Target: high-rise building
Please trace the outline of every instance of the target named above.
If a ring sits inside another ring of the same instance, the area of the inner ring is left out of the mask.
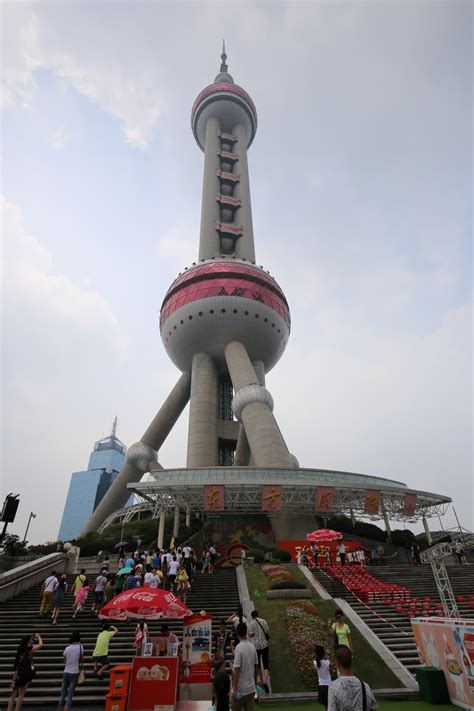
[[[117,476],[125,461],[126,447],[116,435],[117,418],[115,418],[110,435],[96,442],[90,456],[87,470],[72,473],[64,510],[58,536],[58,540],[64,541],[76,538],[85,524],[100,502]]]
[[[273,413],[273,399],[265,383],[266,374],[277,364],[287,345],[291,326],[289,307],[282,289],[266,268],[256,263],[247,154],[257,132],[257,111],[250,96],[229,74],[224,46],[220,70],[213,82],[198,94],[191,111],[191,126],[197,145],[205,155],[198,259],[176,277],[163,299],[160,316],[160,333],[167,353],[182,375],[140,440],[129,448],[123,468],[83,529],[84,534],[110,522],[132,491],[143,498],[143,506],[160,518],[158,541],[162,544],[166,511],[174,510],[174,536],[179,528],[179,511],[185,509],[188,524],[193,511],[224,515],[267,511],[276,541],[296,540],[313,528],[315,513],[342,513],[384,520],[388,532],[390,519],[413,520],[422,518],[427,530],[427,517],[443,513],[450,500],[445,496],[408,489],[406,484],[386,478],[347,472],[300,468],[296,457],[290,452]],[[190,405],[186,468],[165,470],[158,462],[158,452],[189,400]],[[146,471],[151,475],[147,482],[139,482]],[[308,430],[313,426],[308,415]]]

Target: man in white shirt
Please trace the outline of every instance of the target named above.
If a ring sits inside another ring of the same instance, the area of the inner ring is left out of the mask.
[[[151,568],[148,564],[147,566],[147,570],[144,576],[144,587],[156,588],[157,586],[156,581],[156,577],[152,571],[151,572]]]
[[[337,551],[339,555],[341,565],[345,565],[345,559],[347,548],[343,542],[341,541],[337,547]]]
[[[258,664],[257,653],[254,645],[247,640],[247,626],[244,622],[237,624],[236,632],[239,642],[235,649],[233,666],[232,687],[231,700],[232,698],[232,711],[253,711],[254,703],[254,697],[256,690],[256,683],[258,672]]]
[[[338,679],[333,682],[329,688],[328,693],[328,711],[365,711],[376,711],[377,705],[373,693],[368,684],[353,675],[352,668],[352,653],[350,649],[343,645],[341,645],[335,649],[335,657],[339,675]]]
[[[53,570],[50,576],[47,577],[44,582],[41,589],[41,600],[39,612],[40,617],[48,614],[51,609],[53,605],[53,601],[54,593],[58,585],[58,581],[56,571]]]
[[[167,578],[170,584],[170,590],[174,590],[173,589],[179,569],[179,563],[175,556],[173,556],[171,561],[168,566]]]

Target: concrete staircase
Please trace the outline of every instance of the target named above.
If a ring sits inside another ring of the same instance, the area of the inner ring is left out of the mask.
[[[35,656],[36,677],[27,691],[24,708],[31,706],[42,706],[46,709],[55,709],[59,698],[63,669],[62,653],[69,640],[71,630],[80,629],[85,655],[85,669],[87,680],[84,685],[77,687],[74,698],[74,705],[91,705],[103,702],[108,689],[108,679],[98,680],[92,676],[92,654],[101,624],[96,615],[90,612],[92,596],[87,600],[87,611],[82,613],[77,620],[73,620],[71,609],[73,598],[71,592],[67,594],[57,625],[53,626],[50,619],[38,618],[41,587],[37,586],[0,605],[0,709],[5,709],[9,695],[9,683],[12,677],[12,665],[20,638],[38,631],[44,640],[44,647]],[[217,630],[220,620],[235,611],[239,602],[239,597],[235,570],[228,569],[217,571],[211,575],[199,573],[195,576],[192,589],[188,595],[186,604],[194,613],[204,609],[213,616],[213,631]],[[120,631],[110,644],[110,664],[129,663],[134,655],[133,641],[136,621],[116,624]],[[89,577],[93,579],[98,573],[97,558],[81,559],[79,566],[86,568]],[[169,621],[170,628],[181,638],[183,624],[179,621]],[[158,621],[149,623],[150,634],[157,634],[162,622]],[[69,576],[68,582],[70,590],[75,576]]]
[[[419,662],[418,652],[413,636],[410,620],[405,612],[397,613],[394,606],[388,606],[381,602],[367,604],[361,602],[355,597],[338,581],[334,581],[321,570],[314,570],[313,575],[333,597],[344,597],[354,610],[409,671],[414,674]],[[406,586],[414,596],[421,599],[431,597],[436,603],[440,602],[434,578],[430,566],[413,566],[398,564],[399,565],[376,566],[367,568],[371,574],[386,583]],[[474,566],[452,566],[448,569],[455,595],[469,596],[474,590]],[[457,603],[461,617],[474,618],[474,610],[470,609],[470,604],[467,600]]]

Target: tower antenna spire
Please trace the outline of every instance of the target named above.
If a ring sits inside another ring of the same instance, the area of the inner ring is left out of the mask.
[[[111,437],[114,438],[116,437],[117,421],[117,415],[113,421],[111,433]]]
[[[221,59],[222,60],[220,70],[221,73],[228,73],[227,56],[225,48],[225,41],[223,38],[223,41]]]

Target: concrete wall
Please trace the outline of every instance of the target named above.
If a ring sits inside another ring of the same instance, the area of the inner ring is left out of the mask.
[[[22,565],[0,575],[0,603],[17,596],[23,592],[43,582],[53,569],[59,574],[66,572],[73,572],[68,569],[74,568],[75,560],[70,558],[64,553],[53,553]]]

